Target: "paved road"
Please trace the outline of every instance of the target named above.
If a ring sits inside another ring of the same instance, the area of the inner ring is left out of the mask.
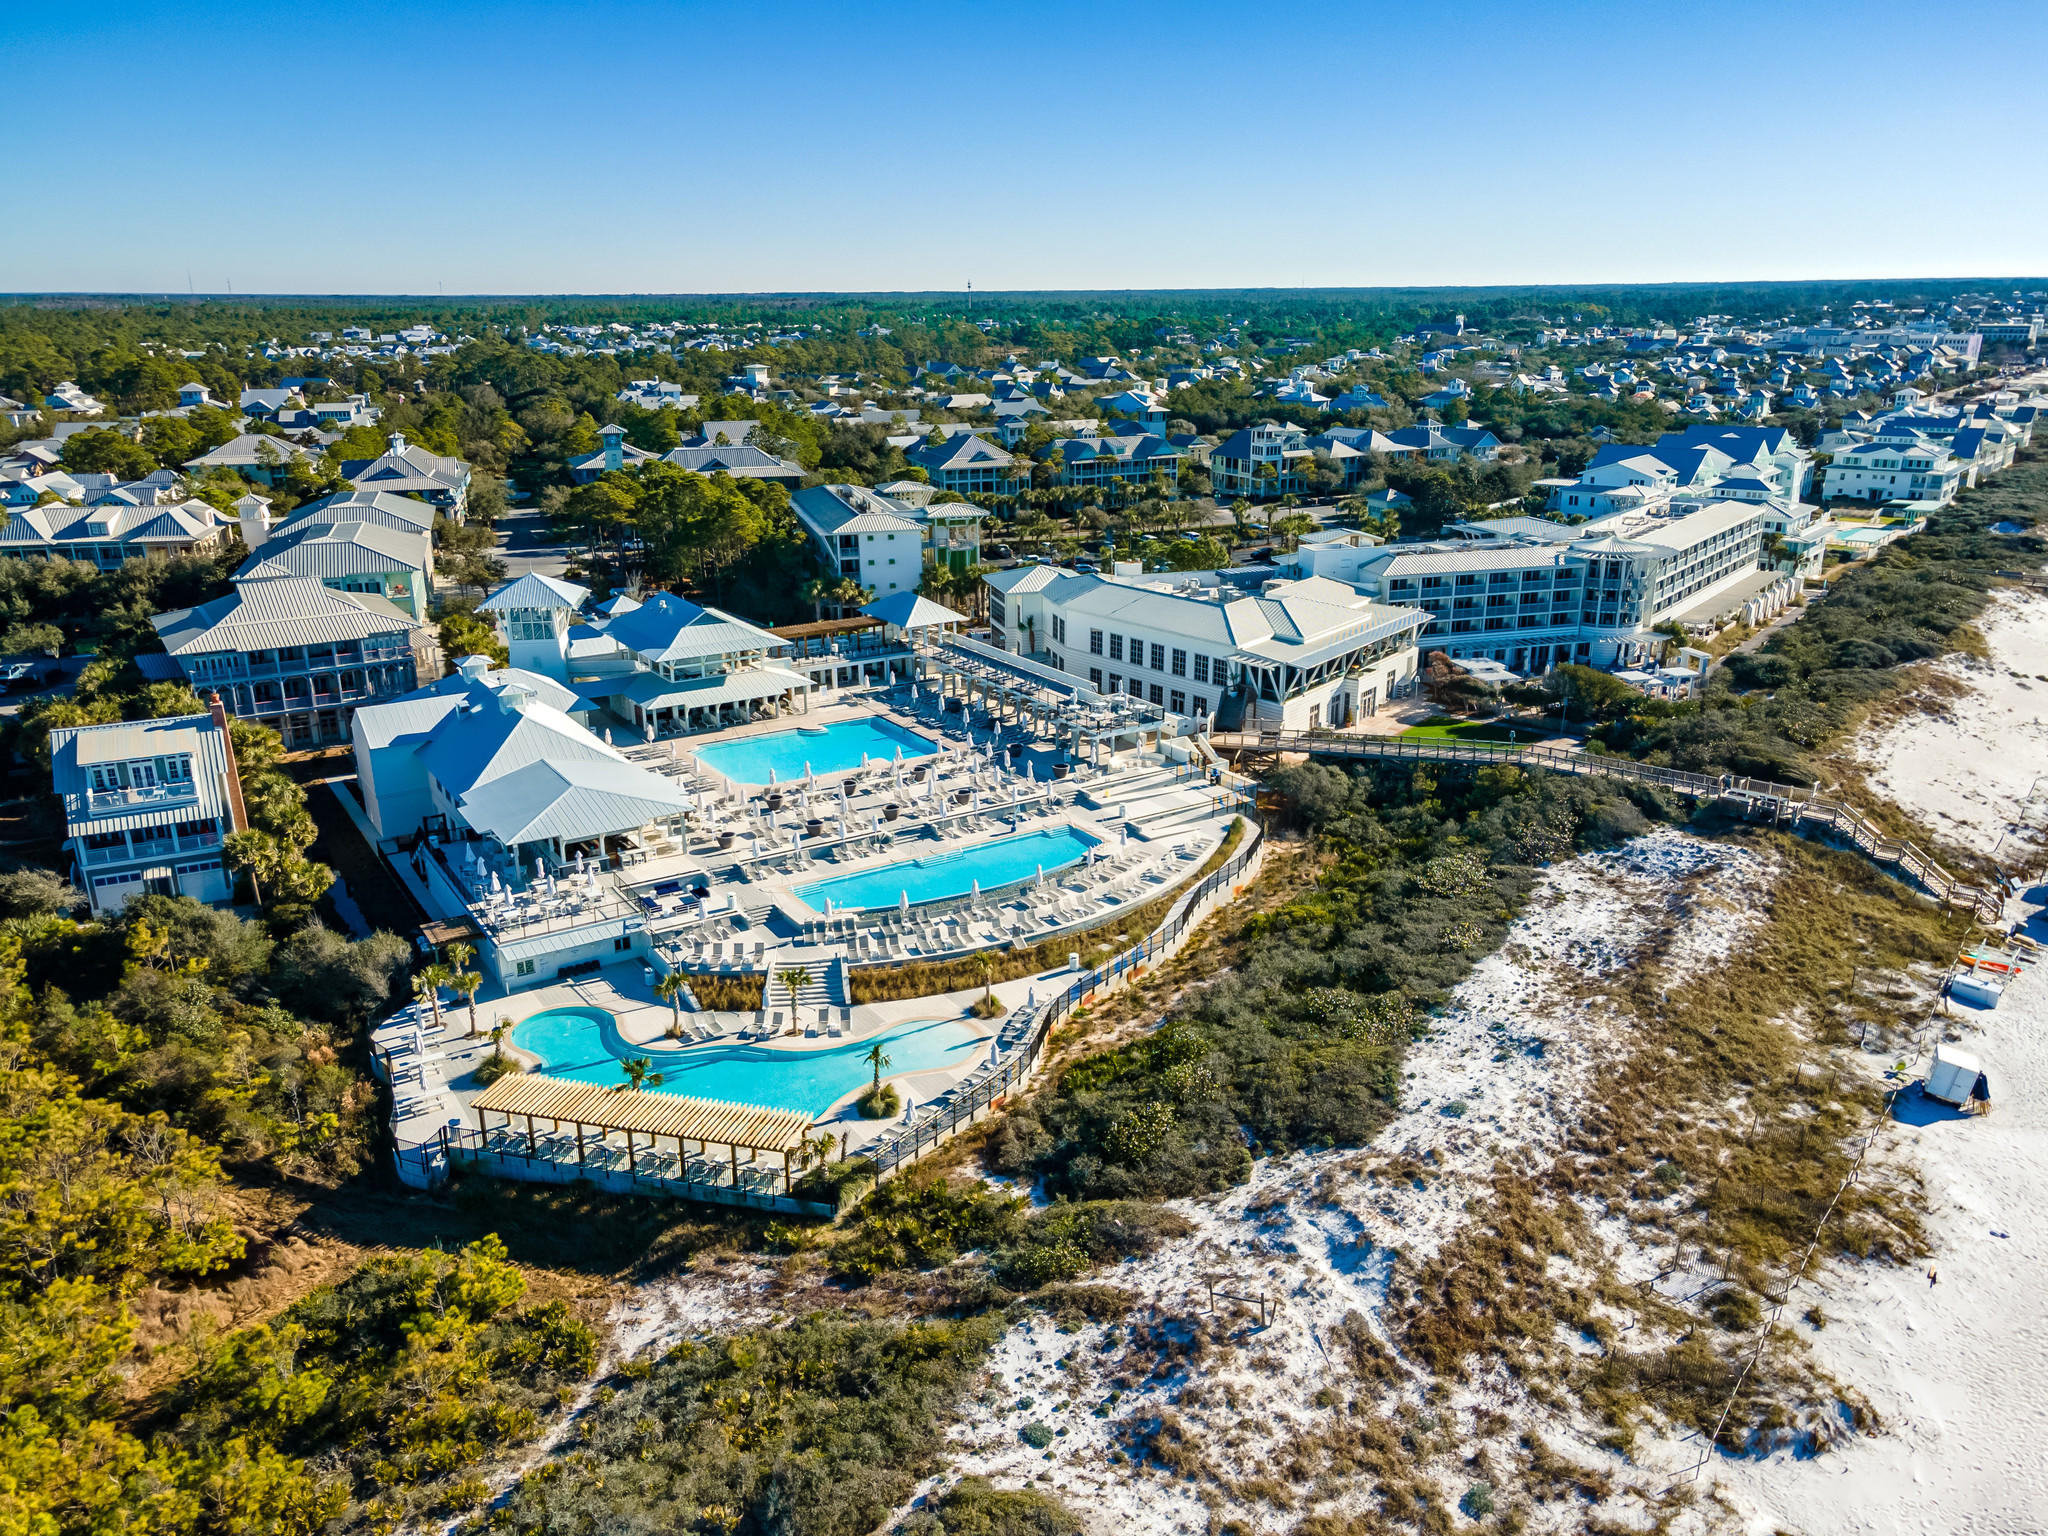
[[[497,556],[505,561],[511,579],[535,572],[550,576],[561,576],[572,555],[581,551],[574,546],[562,544],[556,541],[545,518],[534,509],[519,509],[508,512],[497,524],[498,539]]]

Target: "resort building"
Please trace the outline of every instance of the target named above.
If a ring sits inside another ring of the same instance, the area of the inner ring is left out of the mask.
[[[1629,667],[1654,657],[1671,642],[1658,628],[1675,620],[1691,627],[1718,628],[1720,617],[1788,579],[1765,566],[1761,552],[1767,506],[1745,502],[1672,503],[1662,515],[1626,513],[1582,526],[1525,518],[1458,526],[1453,540],[1371,547],[1336,537],[1308,538],[1281,566],[1358,585],[1382,601],[1417,608],[1430,620],[1421,642],[1424,651],[1444,650],[1451,659],[1490,659],[1517,673],[1534,675],[1564,662]]]
[[[1261,572],[1079,574],[1056,567],[1023,566],[989,574],[991,622],[1005,648],[1082,679],[1097,693],[1141,699],[1192,722],[1215,721],[1217,727],[1300,730],[1350,725],[1410,691],[1417,667],[1416,636],[1428,621],[1423,613],[1377,601],[1372,594],[1333,579],[1270,580]]]
[[[355,746],[357,777],[365,807],[386,851],[408,859],[415,876],[444,912],[472,911],[480,934],[479,957],[497,985],[512,989],[645,954],[648,928],[642,913],[591,873],[671,851],[689,798],[672,779],[634,764],[564,711],[576,698],[551,680],[497,670],[473,656],[444,684],[360,711]]]
[[[349,490],[292,509],[279,527],[291,527],[310,522],[354,522],[431,535],[438,512],[434,506],[417,498],[386,491]]]
[[[926,565],[943,561],[956,571],[979,563],[984,509],[964,501],[915,505],[857,485],[825,485],[806,488],[792,497],[792,507],[830,572],[856,581],[879,597],[917,590]]]
[[[336,590],[309,576],[278,575],[237,579],[233,593],[197,607],[155,615],[151,620],[172,660],[195,692],[218,691],[230,713],[277,728],[289,750],[349,741],[351,716],[359,705],[404,694],[440,670],[433,630],[383,595]]]
[[[244,433],[184,463],[184,470],[201,473],[224,469],[230,470],[255,483],[272,486],[282,480],[289,466],[295,461],[310,464],[313,457],[305,448],[282,437]]]
[[[601,474],[635,467],[655,459],[657,455],[626,442],[625,428],[612,424],[599,429],[600,448],[594,453],[570,460],[567,465],[572,483],[580,485],[595,481]]]
[[[599,713],[595,723],[629,728],[648,740],[711,729],[806,708],[814,686],[811,678],[785,665],[791,642],[734,616],[666,592],[610,605],[610,613],[582,619],[587,588],[531,573],[495,591],[478,609],[496,620],[514,666],[567,684],[579,695],[582,709]]]
[[[1824,493],[1829,500],[1847,498],[1875,503],[1912,502],[1944,506],[1952,502],[1965,481],[1966,470],[1945,447],[1924,438],[1881,440],[1838,450],[1825,472]]]
[[[94,916],[117,914],[133,896],[145,893],[186,896],[215,905],[230,899],[232,883],[221,862],[224,835],[247,827],[226,717],[217,699],[210,714],[54,729],[51,734],[52,788],[63,802],[74,883],[87,892]]]

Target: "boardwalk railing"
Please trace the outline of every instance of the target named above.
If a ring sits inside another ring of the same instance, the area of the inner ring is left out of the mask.
[[[1057,994],[1011,1019],[999,1038],[997,1062],[982,1075],[970,1077],[933,1104],[912,1115],[910,1123],[861,1155],[872,1160],[878,1180],[902,1168],[935,1148],[982,1112],[997,1108],[1032,1076],[1054,1027],[1096,993],[1122,985],[1175,952],[1193,928],[1252,877],[1264,846],[1256,824],[1246,819],[1243,843],[1215,870],[1179,898],[1158,927],[1143,940],[1082,975]]]
[[[1903,871],[1943,904],[1968,909],[1987,921],[1996,921],[2003,905],[1997,892],[1958,879],[1912,842],[1887,835],[1849,805],[1821,797],[1817,790],[1731,775],[1705,775],[1630,760],[1538,745],[1489,744],[1393,737],[1331,735],[1315,732],[1213,733],[1208,740],[1218,753],[1292,752],[1359,761],[1425,761],[1498,765],[1643,783],[1699,800],[1730,800],[1742,805],[1746,814],[1765,814],[1795,831],[1835,833],[1877,863]]]

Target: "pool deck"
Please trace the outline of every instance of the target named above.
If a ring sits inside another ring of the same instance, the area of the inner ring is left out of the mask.
[[[468,1013],[460,998],[443,996],[441,1030],[434,1030],[430,1008],[407,1008],[380,1025],[373,1038],[378,1052],[388,1052],[395,1104],[393,1131],[402,1143],[428,1142],[451,1121],[475,1129],[470,1103],[482,1090],[472,1075],[493,1049],[485,1033],[468,1039]],[[685,1013],[692,1025],[717,1028],[700,1043],[740,1043],[768,1050],[802,1052],[860,1041],[910,1021],[959,1018],[987,1032],[989,1040],[954,1066],[886,1077],[905,1099],[905,1113],[937,1097],[987,1061],[1000,1020],[974,1020],[968,1011],[982,990],[971,988],[954,993],[850,1006],[845,1032],[836,1038],[818,1034],[755,1038],[753,1013]],[[635,963],[609,967],[593,975],[505,994],[479,993],[476,1012],[480,1032],[502,1019],[518,1021],[558,1008],[595,1007],[613,1014],[622,1035],[634,1044],[678,1044],[666,1037],[674,1016],[671,1005],[655,996],[642,964]],[[855,1154],[903,1121],[869,1121],[858,1116],[849,1094],[817,1121]],[[1049,997],[1069,972],[1064,966],[1037,975],[995,984],[994,993],[1012,1013],[1034,993]],[[506,1053],[537,1069],[539,1060],[507,1044]],[[417,1018],[424,1050],[415,1054],[411,1042]]]

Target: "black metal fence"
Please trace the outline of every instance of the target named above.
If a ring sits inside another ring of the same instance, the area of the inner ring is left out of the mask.
[[[910,1124],[863,1155],[873,1162],[877,1178],[887,1176],[935,1148],[982,1112],[999,1107],[1003,1099],[1030,1078],[1053,1028],[1094,992],[1134,973],[1170,953],[1187,931],[1202,920],[1209,898],[1240,881],[1262,847],[1256,823],[1246,819],[1244,842],[1217,868],[1177,900],[1159,926],[1143,940],[1086,973],[1026,1015],[1013,1020],[999,1040],[1000,1060],[987,1076],[964,1082],[920,1113],[914,1114]]]

